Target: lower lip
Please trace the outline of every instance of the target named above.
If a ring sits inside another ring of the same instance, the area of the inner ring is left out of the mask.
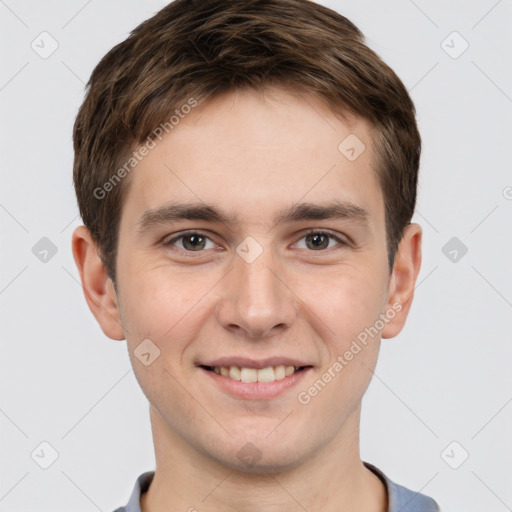
[[[229,378],[200,367],[198,368],[204,373],[224,391],[239,398],[255,400],[268,400],[274,398],[297,385],[312,368],[310,367],[294,372],[293,374],[282,379],[271,382],[261,382],[247,383]]]

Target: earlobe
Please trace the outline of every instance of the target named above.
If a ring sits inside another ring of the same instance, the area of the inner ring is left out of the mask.
[[[404,229],[404,234],[398,248],[389,285],[388,299],[386,309],[389,314],[393,309],[393,315],[387,314],[390,318],[382,332],[382,338],[391,338],[399,334],[405,324],[406,319],[412,303],[417,278],[421,264],[421,252],[422,230],[418,224],[410,224]]]
[[[108,275],[89,231],[85,226],[80,226],[74,230],[72,237],[72,248],[73,256],[79,272],[85,297],[88,305],[104,333],[108,337],[115,340],[125,340],[124,330],[121,322],[117,299],[113,284]]]

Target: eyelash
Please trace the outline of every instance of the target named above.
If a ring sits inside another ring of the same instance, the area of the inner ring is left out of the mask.
[[[173,244],[178,241],[189,236],[197,235],[205,238],[213,242],[209,236],[200,231],[190,230],[192,231],[183,232],[170,240],[164,240],[162,243],[165,247],[184,252],[193,257],[194,253],[200,254],[206,252],[206,249],[198,251],[189,251],[184,249],[173,247]],[[329,237],[329,238],[338,242],[338,246],[347,247],[353,245],[349,240],[345,240],[327,231],[319,229],[309,229],[303,234],[299,240],[301,240],[311,234],[325,235]],[[317,251],[311,250],[307,252],[325,252],[333,247],[325,249],[320,249]]]

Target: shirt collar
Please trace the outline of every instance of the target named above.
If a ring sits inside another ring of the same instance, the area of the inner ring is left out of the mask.
[[[427,512],[430,510],[435,511],[439,510],[434,501],[429,499],[418,493],[414,493],[392,482],[385,474],[372,464],[363,461],[363,464],[379,478],[383,483],[386,489],[388,502],[387,509],[388,512],[394,512],[399,510],[406,512],[413,509],[414,505],[415,498],[419,498],[419,500],[423,505],[423,498],[429,501],[424,504],[428,506],[424,510]],[[140,503],[141,495],[147,491],[154,477],[154,471],[149,471],[142,474],[138,477],[127,505],[124,509],[120,509],[120,512],[141,512]]]

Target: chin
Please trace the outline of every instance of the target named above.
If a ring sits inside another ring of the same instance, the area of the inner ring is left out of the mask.
[[[304,462],[307,457],[305,443],[294,440],[289,435],[285,436],[287,440],[278,437],[274,439],[266,438],[268,432],[260,436],[255,435],[250,437],[246,435],[241,438],[229,439],[229,446],[219,447],[220,452],[209,454],[219,463],[234,470],[246,473],[263,474],[279,473],[292,469]],[[302,448],[301,452],[297,453],[297,446]],[[275,432],[269,436],[274,436]]]
[[[302,458],[297,456],[297,454],[272,454],[272,456],[266,456],[263,452],[260,460],[256,461],[248,461],[240,460],[237,455],[235,458],[225,459],[219,462],[224,465],[242,473],[255,474],[278,474],[292,469],[301,464]]]

